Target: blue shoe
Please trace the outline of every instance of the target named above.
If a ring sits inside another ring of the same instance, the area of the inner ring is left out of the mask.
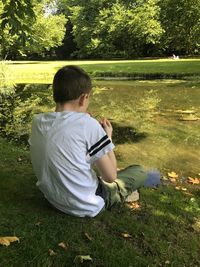
[[[147,179],[144,184],[144,187],[155,187],[159,185],[160,185],[161,181],[160,182],[161,178],[161,175],[159,171],[155,170],[151,170],[147,172]]]

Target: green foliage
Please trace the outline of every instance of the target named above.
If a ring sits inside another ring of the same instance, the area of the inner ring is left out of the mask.
[[[14,59],[27,56],[34,58],[38,56],[55,56],[55,52],[62,59],[69,57],[90,58],[130,58],[144,56],[149,56],[172,55],[173,53],[181,55],[198,55],[200,44],[200,0],[137,0],[133,1],[115,0],[103,0],[99,1],[95,0],[82,1],[74,0],[58,0],[54,1],[44,0],[40,1],[36,0],[29,1],[25,0],[5,0],[0,3],[0,22],[1,28],[0,32],[1,36],[0,53],[3,58]]]
[[[8,65],[6,61],[0,61],[0,94],[7,93],[5,92],[9,91],[9,87],[10,89],[13,85],[13,83],[11,78],[12,76],[12,72],[9,65]]]
[[[181,54],[185,54],[189,55],[194,54],[199,54],[200,50],[199,51],[200,45],[200,0],[164,0],[159,3],[161,10],[161,20],[162,26],[165,31],[162,41],[162,49],[166,49],[168,51],[175,52]]]
[[[26,40],[31,38],[31,29],[30,24],[31,26],[34,22],[35,16],[33,9],[32,1],[22,0],[3,0],[2,2],[3,4],[2,9],[0,13],[1,17],[0,16],[1,30],[1,38],[2,52],[2,56],[5,57],[7,56],[8,47],[8,44],[12,44],[15,43],[15,47],[19,48],[20,47],[24,46],[26,42]],[[13,40],[9,42],[8,42],[7,38]],[[12,36],[13,38],[10,37]]]
[[[1,132],[9,138],[27,143],[28,137],[30,133],[30,129],[32,120],[34,114],[49,111],[49,106],[52,106],[52,95],[48,89],[48,85],[33,85],[19,86],[21,85],[15,87],[11,94],[2,95],[0,105],[0,128]],[[40,90],[38,93],[38,87],[39,86]]]
[[[140,0],[132,1],[114,0],[110,1],[104,0],[100,1],[92,0],[87,1],[61,0],[57,2],[59,13],[64,13],[71,23],[73,27],[72,28],[73,39],[78,47],[74,46],[74,51],[73,55],[82,58],[88,57],[91,58],[107,58],[118,57],[129,58],[137,56],[168,55],[173,53],[184,54],[199,54],[200,18],[200,4],[199,0],[175,0],[165,0],[161,1],[157,0]],[[71,35],[71,29],[66,31],[66,35]]]
[[[31,55],[29,54],[35,53],[41,56],[44,52],[61,45],[64,37],[66,20],[65,16],[61,14],[62,15],[57,15],[50,13],[51,14],[44,13],[46,12],[44,8],[45,4],[43,2],[39,4],[38,4],[34,7],[34,11],[36,15],[36,19],[35,22],[32,27],[32,39],[30,42],[26,41],[26,46],[24,49],[25,53]]]
[[[44,55],[44,53],[54,47],[61,45],[64,37],[66,20],[64,15],[56,15],[53,8],[52,4],[47,0],[30,2],[30,1],[21,0],[15,1],[12,0],[8,1],[4,1],[4,5],[0,7],[1,20],[0,18],[1,28],[0,32],[1,34],[1,53],[2,57],[6,57],[14,59],[17,57],[23,57],[31,54]],[[13,1],[15,3],[12,7]]]
[[[86,55],[92,57],[97,56],[101,57],[119,56],[128,57],[141,54],[146,45],[153,45],[158,43],[163,32],[158,19],[160,10],[157,4],[157,0],[142,1],[138,0],[135,4],[119,1],[113,1],[108,3],[108,1],[91,1],[90,5],[86,5],[83,3],[76,4],[78,3],[71,2],[71,12],[70,19],[73,24],[73,33],[79,49],[79,55],[82,56]]]

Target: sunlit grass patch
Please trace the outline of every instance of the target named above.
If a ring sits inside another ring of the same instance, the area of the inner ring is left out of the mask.
[[[63,66],[68,65],[78,65],[82,67],[94,77],[101,77],[105,76],[118,77],[122,77],[126,76],[134,78],[143,78],[147,79],[152,77],[157,78],[171,78],[167,76],[173,76],[177,78],[179,74],[179,76],[183,77],[188,75],[192,75],[198,76],[200,67],[200,59],[182,59],[178,61],[174,61],[170,59],[160,59],[156,60],[99,60],[89,61],[85,60],[79,61],[76,60],[70,61],[8,61],[8,64],[12,72],[12,77],[9,78],[16,83],[52,83],[53,76],[58,69]]]

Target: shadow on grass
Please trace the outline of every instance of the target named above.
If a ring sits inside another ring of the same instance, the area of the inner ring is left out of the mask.
[[[135,128],[128,126],[122,126],[116,123],[112,122],[113,130],[114,134],[113,135],[113,142],[116,144],[131,143],[135,143],[140,141],[146,138],[147,136],[147,134],[142,132],[138,132]]]

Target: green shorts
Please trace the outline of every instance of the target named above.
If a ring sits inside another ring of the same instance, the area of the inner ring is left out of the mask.
[[[112,206],[116,204],[123,203],[127,197],[128,196],[134,191],[143,186],[147,178],[147,174],[143,167],[139,165],[132,165],[122,170],[118,171],[117,176],[118,178],[112,183],[108,183],[104,181],[101,179],[99,179],[99,185],[96,194],[101,196],[104,199],[105,203],[105,208],[108,209],[112,207]]]

